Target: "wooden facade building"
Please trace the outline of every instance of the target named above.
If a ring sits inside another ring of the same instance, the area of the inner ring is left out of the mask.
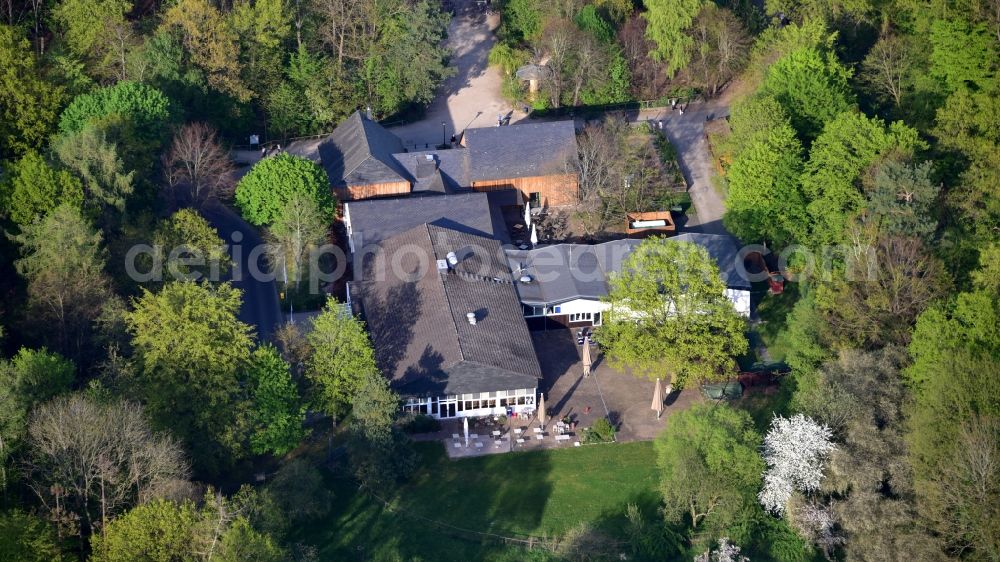
[[[521,200],[535,207],[557,207],[575,204],[578,199],[578,182],[574,168],[577,152],[574,123],[570,121],[521,124],[512,126],[471,129],[464,132],[459,147],[445,150],[408,152],[400,139],[374,121],[357,112],[343,122],[319,147],[320,160],[330,179],[333,192],[342,202],[430,193],[444,194],[470,191],[489,192],[503,190],[517,190]]]

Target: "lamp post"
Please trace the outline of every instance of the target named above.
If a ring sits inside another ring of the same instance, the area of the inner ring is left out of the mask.
[[[446,124],[447,123],[443,122],[441,123],[442,127],[442,147],[446,146],[447,145],[446,132]]]

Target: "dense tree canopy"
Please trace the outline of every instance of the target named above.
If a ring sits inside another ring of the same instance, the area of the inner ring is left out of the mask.
[[[153,235],[154,258],[162,268],[163,280],[198,280],[205,279],[217,281],[230,270],[232,263],[226,250],[225,241],[220,238],[217,230],[210,225],[198,212],[191,209],[181,209],[160,223]]]
[[[65,93],[63,88],[46,80],[42,67],[38,62],[29,42],[19,28],[0,23],[0,118],[0,149],[6,157],[13,153],[20,153],[30,148],[40,148],[47,136],[54,130]]]
[[[252,328],[236,318],[241,302],[240,291],[227,284],[214,285],[189,282],[169,282],[157,294],[144,290],[142,296],[134,302],[135,309],[125,315],[128,329],[132,336],[138,366],[132,386],[134,394],[142,399],[157,427],[168,427],[190,447],[196,467],[211,470],[243,454],[243,432],[238,421],[240,373],[247,365],[252,343]]]
[[[808,141],[818,136],[825,123],[840,113],[850,110],[854,102],[848,83],[851,73],[839,63],[834,54],[816,47],[808,47],[792,51],[769,67],[762,91],[774,97],[787,111],[793,126]]]
[[[116,120],[144,134],[156,134],[171,118],[171,101],[157,89],[141,83],[125,81],[90,93],[77,96],[66,108],[60,116],[59,128],[62,133],[75,133],[83,130],[87,125],[102,124]]]
[[[307,432],[303,428],[305,409],[301,404],[297,387],[290,374],[289,366],[281,357],[273,346],[261,346],[252,353],[247,374],[248,389],[252,405],[250,409],[251,425],[250,448],[253,453],[271,453],[277,455],[283,455],[298,445]]]
[[[104,271],[106,256],[100,233],[96,232],[76,208],[63,203],[40,221],[24,227],[18,239],[23,248],[24,257],[16,262],[17,270],[28,282],[28,305],[33,312],[51,324],[46,327],[45,339],[55,349],[72,357],[79,357],[86,350],[93,323],[110,291],[110,283]]]
[[[180,503],[168,500],[156,500],[136,508],[110,524],[104,533],[93,537],[91,561],[96,562],[131,562],[137,560],[152,562],[201,562],[211,560],[230,562],[253,560],[261,562],[277,562],[287,559],[286,554],[271,537],[254,530],[243,515],[233,511],[224,499],[218,497],[210,490],[201,507],[188,500]]]

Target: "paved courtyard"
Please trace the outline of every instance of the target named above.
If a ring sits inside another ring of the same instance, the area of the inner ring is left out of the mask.
[[[618,441],[652,440],[666,426],[672,414],[704,399],[696,389],[675,392],[666,397],[663,413],[659,419],[651,408],[654,381],[633,377],[630,373],[614,370],[602,357],[596,346],[591,347],[594,363],[591,376],[583,378],[582,363],[582,347],[576,344],[575,330],[552,330],[541,332],[533,332],[532,336],[543,374],[539,389],[544,394],[545,408],[551,416],[543,428],[538,417],[512,419],[502,423],[491,420],[477,420],[470,425],[470,439],[466,446],[462,419],[444,420],[440,432],[415,436],[418,440],[436,440],[443,441],[450,457],[455,458],[550,448],[574,447],[581,439],[581,430],[590,426],[598,419],[607,415],[616,428]],[[557,429],[556,423],[566,417],[576,423],[576,428]]]
[[[618,431],[617,437],[619,441],[649,440],[654,438],[665,426],[671,414],[703,398],[697,390],[676,391],[666,398],[663,412],[659,420],[651,407],[654,385],[653,381],[633,377],[629,371],[622,372],[612,368],[595,346],[591,347],[593,364],[591,377],[583,377],[581,346],[577,345],[573,330],[551,330],[532,334],[544,378],[539,390],[544,392],[546,409],[557,419],[568,416],[578,422],[578,427],[589,427],[596,419],[607,415]]]

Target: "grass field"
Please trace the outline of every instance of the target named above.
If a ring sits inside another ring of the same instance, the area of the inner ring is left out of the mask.
[[[330,484],[336,494],[334,510],[327,518],[299,531],[298,540],[317,546],[321,560],[482,560],[517,547],[503,547],[490,540],[476,540],[474,534],[449,527],[516,537],[557,535],[582,522],[590,522],[615,537],[623,537],[627,503],[636,503],[652,518],[659,503],[654,451],[651,442],[587,446],[580,448],[494,455],[456,461],[448,460],[440,443],[417,443],[420,467],[410,482],[386,499],[390,508],[358,490],[349,479],[331,479]],[[508,553],[504,560],[523,560],[527,553]]]

